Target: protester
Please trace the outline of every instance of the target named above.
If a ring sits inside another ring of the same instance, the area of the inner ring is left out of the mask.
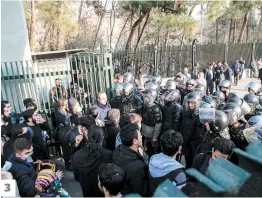
[[[206,80],[203,72],[200,72],[198,75],[198,79],[197,77],[196,82],[199,84],[203,84],[206,88],[207,86],[207,81]]]
[[[107,96],[105,92],[99,92],[97,96],[97,101],[94,103],[93,107],[97,108],[99,111],[99,118],[101,121],[105,121],[104,120],[107,115],[108,110],[111,108],[109,103],[107,101]]]
[[[192,167],[196,169],[202,173],[205,174],[210,163],[217,158],[222,158],[228,160],[229,160],[232,154],[234,147],[235,149],[235,144],[230,140],[223,138],[219,138],[214,142],[214,146],[212,148],[212,152],[201,153],[195,156]]]
[[[105,144],[105,148],[110,149],[108,150],[114,151],[115,149],[117,133],[118,135],[120,131],[119,123],[120,119],[120,113],[119,109],[110,109],[108,112],[105,122],[105,141],[104,139]]]
[[[223,79],[224,75],[223,77],[223,70],[221,62],[220,61],[216,67],[214,67],[214,75],[215,87],[216,91],[219,91],[219,84]]]
[[[239,78],[241,81],[242,77],[245,67],[245,60],[243,60],[242,56],[239,61],[240,66],[241,68],[241,72]]]
[[[111,109],[112,108],[114,108],[119,109],[120,103],[121,93],[122,95],[123,89],[123,85],[119,83],[117,84],[115,84],[113,88],[111,93],[113,92],[110,102]]]
[[[156,154],[151,157],[149,164],[149,184],[150,196],[152,196],[155,190],[158,186],[160,184],[166,179],[170,179],[176,187],[181,188],[186,185],[186,176],[184,172],[184,166],[178,162],[176,160],[179,154],[180,156],[181,154],[182,146],[183,142],[183,138],[181,134],[178,132],[173,131],[175,130],[168,130],[163,133],[161,137],[160,144],[162,149],[162,153]]]
[[[183,71],[184,71],[183,74],[183,80],[185,84],[188,80],[192,79],[191,78],[191,75],[189,74],[188,69],[186,66]]]
[[[11,108],[12,110],[11,104],[7,101],[1,101],[1,137],[9,138],[11,137],[12,122],[11,121]]]
[[[206,72],[206,77],[207,85],[206,94],[208,95],[212,95],[214,87],[214,76],[213,69],[212,65],[209,65],[209,67],[207,71]]]
[[[101,191],[104,193],[105,197],[122,197],[121,192],[124,186],[124,173],[121,168],[113,164],[108,163],[100,166],[99,170],[98,179],[98,185]]]
[[[98,174],[99,168],[102,163],[112,163],[112,152],[102,147],[102,143],[104,138],[104,133],[102,128],[98,126],[91,126],[88,131],[88,139],[87,143],[84,148],[79,150],[72,155],[71,159],[74,170],[74,174],[76,179],[80,183],[83,193],[83,197],[99,197],[103,196],[102,192],[98,189]]]
[[[239,80],[239,76],[241,73],[241,66],[238,60],[234,63],[232,70],[233,68],[234,76],[234,82],[237,87],[237,85]]]
[[[57,104],[59,99],[66,99],[68,96],[67,90],[63,87],[61,83],[61,79],[57,78],[56,80],[55,78],[55,87],[51,88],[49,92],[50,101],[52,108],[56,108],[55,107]]]
[[[228,80],[231,84],[232,80],[233,72],[231,68],[227,66],[229,65],[226,63],[224,65],[225,70],[224,68],[224,72],[225,80]]]
[[[118,146],[115,150],[113,154],[113,163],[120,167],[124,171],[125,177],[125,183],[124,188],[121,193],[124,195],[131,193],[137,193],[143,196],[147,196],[148,188],[148,168],[147,166],[148,162],[145,162],[138,149],[142,146],[142,136],[137,125],[135,124],[128,124],[121,128],[120,137],[122,141],[122,144]]]

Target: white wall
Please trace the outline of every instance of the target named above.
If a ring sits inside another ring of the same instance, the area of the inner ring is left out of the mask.
[[[27,29],[22,1],[12,1],[2,0],[1,3],[1,75],[5,77],[19,74],[21,75],[30,73],[32,67],[31,60],[31,53],[30,49]],[[16,80],[8,79],[1,83],[1,100],[7,100],[13,105],[13,109],[18,112],[24,107],[22,101],[27,97],[34,97],[35,94],[29,91],[28,85],[34,83],[34,81],[26,79],[27,80],[21,79],[20,81]],[[24,61],[29,60],[30,61],[26,64],[26,68],[22,66],[20,62],[15,63],[11,64],[9,62],[14,61]],[[4,62],[8,62],[5,64]]]

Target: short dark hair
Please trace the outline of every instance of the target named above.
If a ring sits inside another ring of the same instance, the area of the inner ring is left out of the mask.
[[[120,133],[120,137],[123,145],[124,145],[128,147],[132,146],[133,142],[134,139],[138,139],[138,134],[137,132],[139,129],[137,124],[130,123],[126,125],[122,128],[121,127]]]
[[[103,128],[95,125],[92,125],[92,126],[88,128],[88,142],[93,143],[98,143],[102,141],[103,139],[104,132]]]
[[[16,153],[21,152],[26,149],[30,150],[29,149],[31,148],[32,144],[33,143],[29,140],[24,138],[18,138],[14,143],[14,152]]]
[[[5,108],[8,103],[9,105],[9,102],[7,101],[1,101],[1,115],[5,114],[4,113],[4,108]]]
[[[181,134],[180,133],[173,130],[166,130],[162,135],[160,140],[160,144],[162,149],[162,152],[166,155],[170,156],[174,156],[178,151],[179,150],[179,146],[182,146],[183,142],[183,138]]]
[[[32,118],[34,113],[35,113],[35,110],[33,109],[28,109],[24,111],[24,115],[23,116],[26,122],[28,122],[29,118]]]
[[[232,152],[233,148],[235,148],[236,147],[233,141],[223,138],[221,138],[217,139],[214,143],[214,151],[216,151],[216,150],[222,153],[223,154],[225,154],[230,155]]]
[[[98,116],[99,112],[98,108],[94,107],[91,107],[88,111],[89,113],[88,114],[92,116],[92,117],[96,119]]]
[[[110,195],[116,196],[123,188],[124,186],[124,173],[122,169],[114,164],[108,163],[106,164],[102,164],[99,169],[99,178],[101,185],[102,186],[106,188],[109,191]]]

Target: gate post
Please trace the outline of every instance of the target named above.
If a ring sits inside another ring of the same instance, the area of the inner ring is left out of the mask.
[[[154,75],[157,74],[158,74],[157,60],[157,46],[155,46],[154,57],[154,66],[155,70],[154,68],[155,72],[154,70]]]
[[[255,41],[252,45],[252,50],[251,59],[251,63],[255,60],[255,56],[256,50],[255,51],[256,46]]]
[[[193,76],[194,66],[195,68],[195,64],[196,60],[195,62],[196,56],[196,46],[195,42],[196,44],[196,39],[194,39],[192,43],[192,67],[191,76]]]

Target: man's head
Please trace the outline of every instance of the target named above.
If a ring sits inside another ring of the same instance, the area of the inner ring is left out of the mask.
[[[71,97],[68,101],[68,105],[69,111],[71,114],[78,114],[78,113],[82,112],[82,108],[77,100],[78,99],[72,98]]]
[[[199,79],[204,79],[204,73],[202,72],[200,72],[198,76]]]
[[[139,114],[135,113],[131,113],[129,116],[129,118],[128,122],[130,123],[137,124],[137,125],[140,131],[141,129],[142,118]]]
[[[19,138],[15,141],[14,146],[14,148],[15,156],[22,159],[22,160],[26,160],[27,158],[33,154],[33,149],[32,142],[30,140],[23,138]]]
[[[56,80],[55,78],[55,83],[57,87],[60,87],[61,85],[61,79],[57,78]]]
[[[83,78],[83,76],[81,72],[80,71],[77,75],[77,78],[80,80],[84,79]]]
[[[11,104],[7,101],[1,101],[1,116],[4,121],[8,121],[9,116],[10,117],[12,109]]]
[[[97,97],[99,102],[103,105],[106,105],[107,104],[107,100],[108,100],[107,96],[105,92],[99,92]]]
[[[32,122],[36,120],[36,113],[34,109],[28,109],[24,111],[24,118],[26,122]]]
[[[184,73],[187,74],[188,72],[188,68],[186,66],[184,69]]]
[[[116,124],[118,125],[120,120],[120,113],[119,109],[110,109],[107,114],[108,119],[112,121]]]
[[[106,197],[117,196],[123,188],[124,186],[124,174],[123,170],[119,167],[113,164],[108,163],[100,166],[99,170],[98,179],[98,185],[101,191],[104,192],[105,196]]]
[[[141,145],[142,147],[142,136],[137,124],[133,124],[132,123],[125,125],[122,129],[121,127],[120,135],[121,141],[122,139],[122,144],[128,147],[133,147],[131,148],[138,149]]]
[[[175,130],[166,130],[162,135],[160,140],[160,144],[162,149],[162,152],[166,155],[167,155],[171,157],[175,156],[177,154],[181,153],[182,146],[183,142],[183,138],[181,134],[178,132],[173,131]]]
[[[58,102],[57,107],[58,105],[58,109],[63,110],[68,110],[68,100],[66,99],[60,99]]]
[[[235,144],[230,140],[224,138],[221,138],[217,139],[213,146],[212,151],[211,161],[217,158],[220,158],[229,159],[232,152],[233,148],[235,148]]]

